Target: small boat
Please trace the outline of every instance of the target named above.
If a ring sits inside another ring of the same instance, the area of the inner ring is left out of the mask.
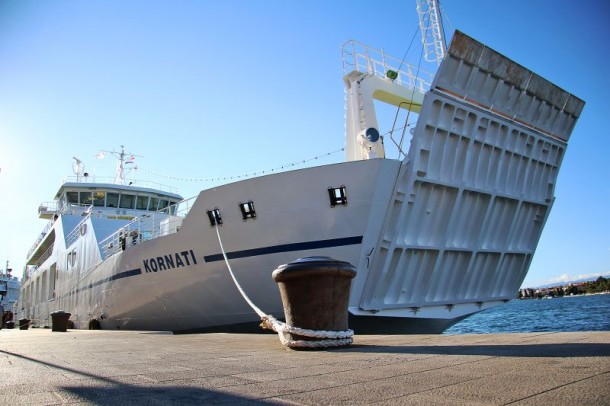
[[[122,147],[117,153],[118,167],[114,182],[102,183],[86,173],[80,160],[75,160],[75,179],[61,184],[52,203],[40,205],[39,216],[48,223],[30,251],[22,284],[19,309],[36,326],[48,325],[52,311],[68,311],[75,328],[166,330],[176,332],[257,331],[259,318],[241,297],[227,270],[228,261],[250,299],[266,312],[281,317],[283,310],[278,288],[270,275],[278,266],[303,257],[324,256],[351,263],[357,269],[349,300],[350,326],[358,333],[439,333],[469,315],[514,299],[525,277],[552,206],[557,177],[573,129],[585,102],[466,34],[456,31],[433,76],[375,49],[351,40],[343,46],[344,81],[347,94],[346,109],[345,162],[265,175],[202,190],[196,197],[184,200],[176,191],[127,179],[123,172],[131,157]],[[386,158],[384,141],[399,137],[382,135],[376,119],[375,100],[419,116],[408,146],[401,139],[395,142],[402,155],[397,159]],[[421,19],[437,24],[434,1],[423,2],[429,7]]]

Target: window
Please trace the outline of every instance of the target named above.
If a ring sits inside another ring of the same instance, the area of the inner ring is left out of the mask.
[[[73,251],[67,253],[66,264],[67,266],[65,267],[69,268],[73,267],[75,265],[76,259],[76,254],[75,250],[71,250]]]
[[[159,211],[163,211],[167,213],[168,212],[167,208],[169,204],[168,200],[165,200],[163,199],[159,201]]]
[[[80,192],[80,203],[81,205],[90,206],[92,203],[92,193],[90,192]]]
[[[78,192],[66,192],[66,194],[67,202],[71,204],[78,204]]]
[[[177,211],[178,202],[170,201],[170,213],[171,215],[175,215]]]
[[[217,208],[216,208],[212,210],[207,210],[207,212],[210,222],[211,226],[222,225],[222,220],[219,209]]]
[[[151,196],[148,210],[151,211],[155,211],[157,210],[158,202],[159,204],[159,199],[152,197]]]
[[[148,202],[149,198],[148,196],[137,196],[136,201],[136,209],[139,210],[146,210],[148,206]]]
[[[105,204],[105,192],[101,191],[95,191],[97,192],[93,192],[93,205],[97,207],[103,207]]]
[[[119,208],[133,209],[135,204],[135,195],[127,194],[121,194],[120,203]]]
[[[107,193],[106,202],[106,206],[109,207],[118,207],[119,198],[119,194],[117,193]]]
[[[55,299],[55,292],[56,284],[58,277],[58,273],[56,265],[57,264],[53,264],[50,269],[50,275],[49,286],[48,299],[51,300]]]
[[[243,220],[246,220],[250,218],[255,218],[256,214],[253,203],[254,202],[250,201],[246,203],[239,203],[239,206],[242,214]]]
[[[328,192],[330,200],[331,207],[335,207],[337,205],[347,205],[346,188],[344,185],[339,187],[332,187],[328,188]]]

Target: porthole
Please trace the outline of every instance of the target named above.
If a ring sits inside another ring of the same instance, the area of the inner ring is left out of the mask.
[[[222,225],[222,220],[219,209],[217,208],[211,210],[207,210],[207,214],[209,218],[211,226]]]
[[[245,203],[239,203],[239,205],[242,215],[244,221],[251,218],[256,218],[256,213],[254,207],[253,201],[249,201]]]
[[[331,207],[334,207],[338,205],[347,205],[346,186],[340,186],[338,187],[328,187],[328,191],[330,202]]]

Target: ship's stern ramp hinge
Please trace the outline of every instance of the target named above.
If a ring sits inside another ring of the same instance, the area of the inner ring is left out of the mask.
[[[360,302],[360,309],[379,315],[426,317],[426,309],[436,309],[433,317],[446,318],[460,317],[484,308],[485,304],[514,298],[527,272],[554,199],[554,187],[570,134],[585,103],[501,55],[461,33],[457,32],[422,107],[407,160],[401,170]]]

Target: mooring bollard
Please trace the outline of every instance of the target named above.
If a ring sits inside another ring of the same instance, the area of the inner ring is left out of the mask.
[[[61,310],[51,313],[52,321],[52,332],[65,332],[67,331],[69,316],[70,318],[71,314]]]
[[[29,328],[30,320],[26,318],[21,318],[23,319],[19,319],[19,329],[22,330],[26,330]]]
[[[278,284],[283,304],[287,326],[303,329],[319,331],[326,331],[330,333],[348,332],[348,304],[352,279],[356,276],[356,269],[350,263],[333,259],[328,257],[305,257],[280,266],[273,272],[272,277]],[[323,347],[342,346],[351,344],[351,335],[342,335],[333,343],[332,337],[319,337],[296,334],[290,331],[288,339],[295,342],[323,341],[326,345],[319,345]],[[315,342],[311,345],[296,345],[293,347],[316,347]]]

